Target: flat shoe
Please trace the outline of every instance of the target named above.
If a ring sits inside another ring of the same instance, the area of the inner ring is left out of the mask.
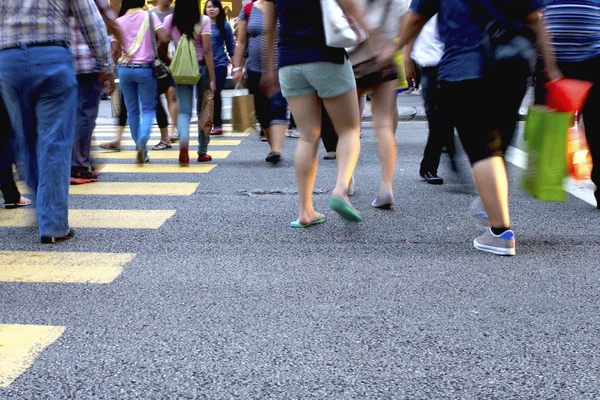
[[[278,163],[281,159],[281,154],[276,152],[270,152],[265,159],[266,162],[269,162],[274,164]]]
[[[160,150],[171,149],[172,147],[173,146],[164,142],[160,141],[158,144],[152,147],[153,150]]]
[[[297,228],[306,228],[310,226],[320,224],[325,222],[327,217],[323,214],[319,214],[317,218],[309,223],[308,224],[304,224],[300,223],[299,219],[298,219],[289,223],[290,227]]]
[[[21,198],[24,199],[24,202],[20,200],[18,203],[12,203],[6,204],[4,205],[6,209],[15,209],[15,208],[28,206],[32,204],[31,200],[23,197]]]
[[[112,142],[105,142],[107,143],[102,143],[98,146],[103,149],[108,150],[119,152],[121,151],[120,149],[120,145]]]
[[[394,203],[393,195],[389,192],[387,195],[381,196],[378,195],[375,200],[371,203],[372,207],[380,209],[383,209],[390,210]]]
[[[330,209],[334,211],[340,215],[344,219],[349,222],[359,223],[363,221],[363,219],[359,212],[353,207],[340,198],[331,197],[328,202]]]
[[[60,237],[44,236],[41,237],[41,243],[46,244],[51,244],[59,242],[68,240],[74,237],[75,233],[74,229],[70,229],[68,233],[64,236]]]

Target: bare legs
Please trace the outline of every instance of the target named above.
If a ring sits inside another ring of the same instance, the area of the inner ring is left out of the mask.
[[[177,139],[177,132],[176,134],[177,126],[177,121],[179,113],[179,105],[177,99],[176,92],[174,87],[169,87],[165,94],[167,100],[168,110],[170,116],[172,121],[171,132],[170,136],[169,141]],[[162,138],[162,131],[161,136]]]
[[[382,181],[379,191],[379,196],[393,199],[393,180],[395,171],[397,155],[397,147],[395,137],[395,128],[397,125],[397,113],[391,112],[395,106],[396,93],[395,89],[397,85],[396,81],[384,82],[375,87],[371,95],[373,119],[378,140],[378,149],[382,171]]]
[[[507,176],[504,161],[502,157],[491,157],[475,163],[472,167],[477,188],[492,227],[502,228],[506,228],[510,227],[510,223],[508,203],[508,187]]]
[[[272,152],[279,154],[282,154],[283,146],[285,138],[285,134],[287,130],[287,125],[271,125],[266,131],[266,136],[270,147]]]

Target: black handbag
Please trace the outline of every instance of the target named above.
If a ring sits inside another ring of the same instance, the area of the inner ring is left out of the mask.
[[[168,81],[170,72],[168,67],[160,58],[158,52],[156,40],[156,35],[152,15],[152,13],[149,9],[148,13],[149,21],[150,35],[152,39],[152,43],[154,55],[154,68],[156,77],[159,81],[164,79]]]
[[[513,70],[517,70],[521,69],[529,74],[533,72],[536,54],[535,49],[535,33],[523,23],[511,20],[500,11],[488,0],[475,0],[471,3],[476,5],[487,14],[487,23],[485,26],[482,44],[487,69],[510,68]]]

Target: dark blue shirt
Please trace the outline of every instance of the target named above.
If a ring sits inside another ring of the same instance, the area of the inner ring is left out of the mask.
[[[492,18],[476,3],[481,0],[412,0],[410,10],[429,18],[439,12],[438,22],[440,39],[445,45],[445,52],[439,64],[439,81],[454,82],[482,78],[483,54],[481,46],[484,28]],[[524,22],[525,17],[531,13],[542,8],[542,0],[489,0],[493,5],[511,19],[517,21]]]
[[[225,36],[221,31],[216,24],[212,24],[212,31],[211,40],[215,67],[227,67],[229,63],[229,59],[227,53],[232,58],[235,51],[235,46],[233,38],[233,32],[230,24],[226,22],[225,25]],[[226,55],[225,48],[228,50]]]
[[[343,64],[346,56],[345,49],[328,47],[325,42],[325,36],[323,26],[320,0],[274,0],[279,22],[279,68],[291,65],[318,62],[330,62]]]

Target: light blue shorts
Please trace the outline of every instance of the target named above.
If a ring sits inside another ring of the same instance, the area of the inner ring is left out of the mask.
[[[279,70],[279,80],[282,93],[285,98],[301,96],[316,92],[320,98],[331,98],[339,96],[351,90],[356,90],[356,85],[355,78],[350,62],[346,59],[343,65],[329,62],[318,62],[285,66]]]

